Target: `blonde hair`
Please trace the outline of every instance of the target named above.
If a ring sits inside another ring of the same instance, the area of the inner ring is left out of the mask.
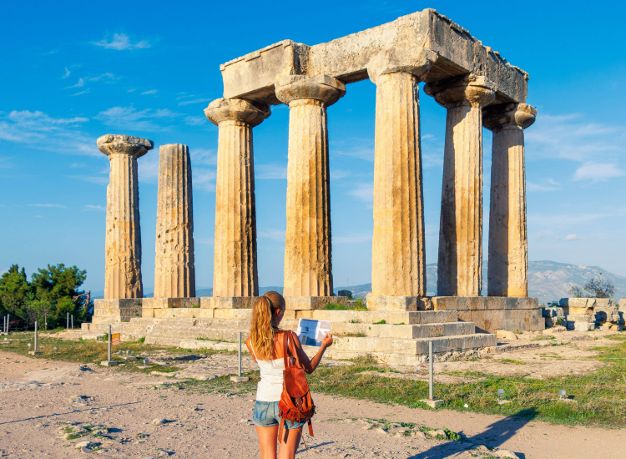
[[[274,357],[274,337],[277,330],[276,315],[278,310],[284,310],[285,306],[285,301],[280,293],[273,291],[268,291],[262,296],[258,297],[253,306],[250,328],[250,339],[252,347],[257,358],[262,359],[268,359]]]

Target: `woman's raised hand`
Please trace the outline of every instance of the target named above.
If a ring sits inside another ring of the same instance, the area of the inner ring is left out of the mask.
[[[323,339],[322,341],[322,345],[325,347],[329,347],[331,346],[333,342],[333,338],[332,334],[328,333]]]

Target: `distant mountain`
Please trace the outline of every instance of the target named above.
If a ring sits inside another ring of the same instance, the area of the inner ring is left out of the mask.
[[[615,298],[626,298],[626,277],[614,274],[596,266],[576,265],[543,260],[529,262],[529,296],[538,298],[541,303],[545,303],[558,300],[569,295],[569,290],[572,285],[583,286],[589,278],[599,274],[614,284],[615,288]],[[427,294],[431,296],[436,294],[437,274],[437,264],[427,264]],[[346,289],[352,291],[354,297],[364,297],[371,289],[371,283],[346,286],[335,286],[335,291]],[[197,288],[196,296],[212,296],[212,288]],[[282,287],[276,286],[260,287],[261,294],[271,289],[282,293]],[[487,292],[487,263],[484,266],[483,293]],[[102,292],[92,292],[93,298],[102,298]],[[153,293],[147,292],[145,296],[150,297]]]
[[[626,277],[611,273],[600,267],[594,266],[576,265],[542,260],[542,261],[529,261],[529,296],[538,298],[541,303],[545,303],[558,300],[569,295],[569,290],[572,285],[583,286],[588,279],[599,274],[614,284],[615,288],[615,298],[621,298],[626,297]],[[436,294],[437,276],[437,263],[427,264],[427,294],[431,296]],[[351,290],[354,296],[363,296],[371,290],[371,283],[342,287],[336,287],[336,290],[344,289]],[[483,281],[483,294],[487,293],[487,263],[483,267],[484,276]]]

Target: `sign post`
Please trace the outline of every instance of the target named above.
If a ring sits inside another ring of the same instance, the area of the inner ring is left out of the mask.
[[[442,400],[438,400],[434,398],[434,364],[433,345],[433,341],[429,339],[428,344],[428,360],[429,366],[428,389],[428,399],[422,401],[432,408],[436,408],[440,406],[443,402]]]
[[[29,354],[34,356],[39,354],[40,353],[38,349],[38,323],[39,322],[35,321],[34,326],[34,343],[33,350],[28,352]]]
[[[101,366],[115,366],[119,362],[112,360],[112,346],[115,344],[119,344],[120,340],[120,333],[115,333],[115,337],[112,331],[112,326],[113,325],[109,324],[109,329],[107,337],[107,360],[101,362]]]
[[[230,376],[230,380],[237,383],[246,382],[250,379],[246,376],[243,376],[242,371],[242,352],[243,336],[243,332],[239,330],[238,337],[238,376]]]

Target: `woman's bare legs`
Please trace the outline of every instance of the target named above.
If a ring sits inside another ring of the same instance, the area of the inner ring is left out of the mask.
[[[286,442],[284,440],[284,435],[279,440],[278,459],[294,459],[301,437],[302,433],[302,429],[301,427],[297,429],[288,429],[288,436]]]
[[[276,459],[277,449],[277,440],[278,426],[274,426],[266,427],[255,426],[258,437],[260,454],[259,457],[261,459]]]

